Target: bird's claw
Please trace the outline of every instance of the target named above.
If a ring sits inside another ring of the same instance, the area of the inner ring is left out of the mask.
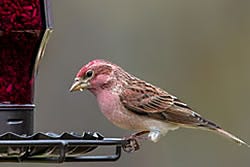
[[[131,137],[131,138],[126,139],[126,145],[125,143],[122,147],[125,152],[129,153],[134,152],[140,149],[140,146],[137,140],[136,139]]]
[[[140,149],[140,145],[138,141],[141,140],[146,140],[149,138],[142,135],[144,135],[149,133],[149,131],[143,131],[135,133],[128,137],[125,137],[126,143],[127,144],[124,144],[122,148],[123,148],[124,151],[129,153],[134,152]]]

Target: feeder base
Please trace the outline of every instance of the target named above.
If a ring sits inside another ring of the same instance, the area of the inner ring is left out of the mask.
[[[33,105],[0,105],[0,134],[2,134],[8,132],[12,132],[21,135],[29,135],[33,134],[33,130],[34,110],[35,106]]]

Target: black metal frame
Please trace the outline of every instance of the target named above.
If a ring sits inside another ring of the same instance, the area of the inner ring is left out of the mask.
[[[96,161],[115,161],[119,159],[121,155],[122,146],[126,144],[127,142],[128,141],[118,138],[105,138],[102,140],[1,140],[0,143],[0,148],[3,147],[44,147],[53,146],[58,147],[60,151],[59,152],[57,157],[50,157],[42,156],[44,157],[33,156],[11,157],[0,157],[0,162],[20,162],[43,163],[52,163],[75,162],[84,162],[89,161],[87,162]],[[67,148],[71,146],[92,146],[90,147],[114,146],[115,151],[111,154],[101,155],[84,155],[68,156],[66,155],[67,149]]]

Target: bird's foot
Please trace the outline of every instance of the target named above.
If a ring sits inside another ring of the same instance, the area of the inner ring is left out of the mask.
[[[123,146],[123,150],[126,152],[134,152],[140,149],[140,145],[138,141],[141,140],[148,140],[148,137],[142,135],[147,134],[151,131],[142,131],[140,132],[135,133],[128,137],[125,137],[125,140],[128,142],[124,145]]]
[[[126,145],[125,143],[122,147],[125,152],[129,153],[134,152],[140,149],[140,146],[137,140],[133,138],[128,139],[127,137],[126,141]]]

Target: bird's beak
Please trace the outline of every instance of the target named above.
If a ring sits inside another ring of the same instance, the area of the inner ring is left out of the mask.
[[[82,79],[76,78],[70,89],[70,92],[77,91],[82,91],[88,87],[89,86],[89,82],[85,81]]]

